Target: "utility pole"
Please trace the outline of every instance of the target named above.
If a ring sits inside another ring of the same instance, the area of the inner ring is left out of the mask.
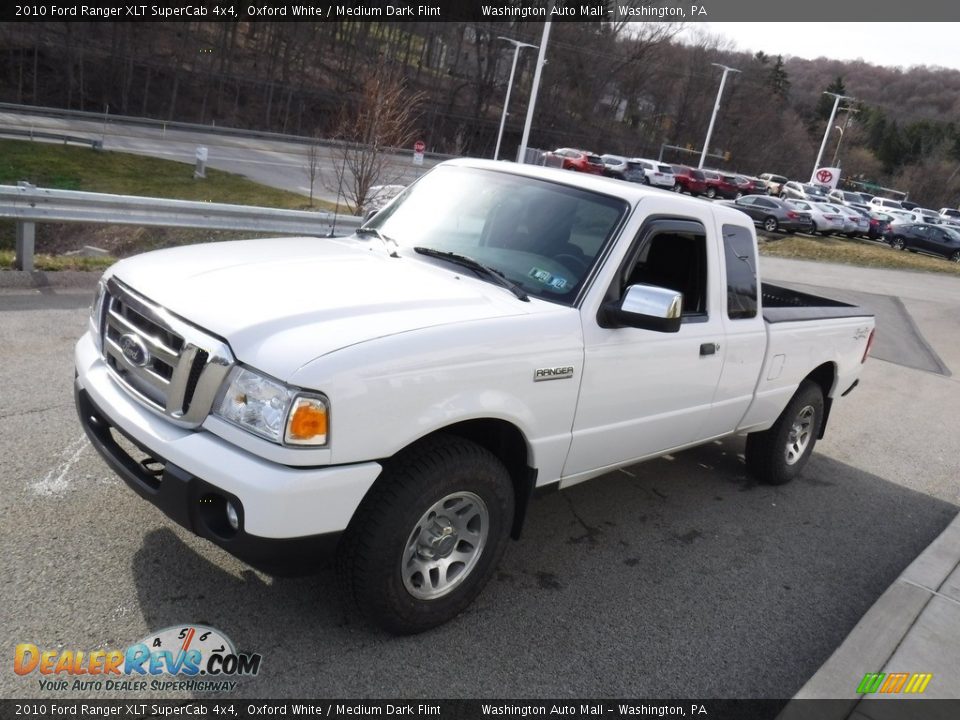
[[[846,118],[842,127],[838,126],[834,126],[840,131],[840,139],[837,144],[833,158],[832,167],[838,167],[839,149],[853,113],[859,112],[859,110],[852,108],[846,108]]]
[[[699,170],[703,168],[706,157],[709,151],[709,146],[721,101],[727,75],[730,72],[742,72],[737,69],[716,63],[710,63],[714,66],[723,68],[723,73],[711,119],[709,125],[703,149],[698,166]]]

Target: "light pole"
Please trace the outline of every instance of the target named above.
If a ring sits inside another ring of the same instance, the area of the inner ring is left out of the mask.
[[[839,150],[845,131],[849,124],[852,114],[859,111],[852,108],[847,108],[846,111],[847,115],[843,127],[833,126],[840,131],[840,139],[837,144],[833,158],[832,167],[838,167]]]
[[[535,48],[538,46],[530,44],[523,43],[513,39],[501,36],[497,38],[514,44],[514,53],[501,120],[499,128],[495,151],[494,160],[498,160],[500,146],[505,125],[515,71],[518,61],[519,51],[523,48]]]
[[[531,91],[521,143],[518,149],[517,158],[517,163],[524,163],[531,125],[543,67],[545,63],[545,54],[552,21],[548,19],[544,25]],[[550,1],[547,12],[547,18],[551,17],[554,4],[552,0]]]
[[[812,173],[810,182],[816,182],[815,177],[817,169],[820,165],[821,160],[829,137],[830,129],[835,126],[833,124],[840,100],[854,100],[854,98],[826,91],[822,93],[828,95],[834,96],[835,100],[825,131],[824,135]]]
[[[723,92],[727,75],[730,72],[742,72],[737,69],[716,63],[710,63],[715,66],[723,68],[724,71],[722,77],[717,96],[700,159],[698,168],[702,169],[704,165],[713,131]]]

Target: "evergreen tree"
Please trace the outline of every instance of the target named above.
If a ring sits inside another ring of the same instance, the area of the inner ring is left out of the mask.
[[[816,110],[816,117],[821,120],[827,120],[830,116],[836,99],[831,95],[822,94],[818,102]],[[825,92],[841,95],[846,95],[846,90],[841,76],[838,76],[825,90]]]
[[[773,94],[782,99],[786,99],[789,92],[790,82],[787,72],[785,68],[782,55],[778,55],[774,64],[769,73],[769,81]]]

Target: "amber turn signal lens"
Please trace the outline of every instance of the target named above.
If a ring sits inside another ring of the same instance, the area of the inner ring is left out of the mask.
[[[328,428],[326,405],[320,399],[299,397],[295,402],[287,428],[287,440],[296,443],[325,444]]]

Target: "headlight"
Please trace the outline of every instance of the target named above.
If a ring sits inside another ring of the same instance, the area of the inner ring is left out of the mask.
[[[103,303],[105,295],[105,283],[102,278],[98,283],[93,302],[90,311],[90,325],[97,348],[101,350],[101,324],[103,316]]]
[[[317,446],[326,444],[328,431],[328,407],[326,399],[320,396],[305,394],[244,367],[235,367],[228,378],[227,385],[214,413],[230,422],[273,442]]]

